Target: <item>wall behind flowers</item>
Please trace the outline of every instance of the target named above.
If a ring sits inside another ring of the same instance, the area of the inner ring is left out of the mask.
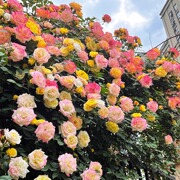
[[[31,180],[52,179],[81,179],[85,180],[112,179],[132,179],[141,177],[141,169],[152,172],[154,177],[174,175],[175,171],[175,166],[179,161],[179,130],[180,96],[179,92],[180,86],[180,65],[175,60],[180,54],[175,48],[171,48],[165,56],[161,56],[159,49],[155,48],[148,51],[143,57],[136,53],[136,48],[142,46],[139,37],[129,35],[128,30],[122,27],[114,31],[114,34],[104,31],[101,25],[95,18],[83,18],[82,6],[74,2],[57,6],[46,0],[38,1],[24,1],[20,4],[17,0],[10,0],[4,1],[0,0],[0,95],[0,178],[7,179],[27,179]],[[106,14],[102,18],[102,22],[111,23],[111,17]]]

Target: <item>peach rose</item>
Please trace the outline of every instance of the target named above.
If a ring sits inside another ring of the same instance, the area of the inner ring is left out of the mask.
[[[64,154],[59,156],[58,159],[59,164],[61,172],[63,172],[68,176],[70,176],[71,173],[72,175],[75,170],[76,172],[77,165],[76,158],[75,158],[70,154],[66,153]]]
[[[15,109],[13,115],[12,113],[12,118],[14,122],[20,126],[28,126],[31,122],[36,116],[36,114],[35,114],[33,109],[31,108],[23,107],[18,108],[16,111]]]
[[[108,109],[108,117],[107,117],[109,121],[111,121],[117,123],[121,123],[124,119],[124,114],[120,107],[116,106],[110,106]]]
[[[90,138],[88,133],[86,132],[88,131],[80,131],[77,137],[78,139],[78,145],[82,148],[87,147],[90,141]]]
[[[47,63],[51,56],[50,55],[46,49],[44,48],[36,48],[34,51],[33,56],[36,61],[40,64],[42,64]]]
[[[57,87],[55,86],[47,86],[46,88],[45,86],[43,99],[46,100],[47,98],[48,101],[52,101],[56,100],[59,96],[59,92]]]
[[[59,133],[61,133],[63,137],[67,137],[69,134],[76,135],[76,128],[73,123],[72,123],[68,121],[66,122],[65,122],[60,126],[59,127]]]
[[[136,118],[132,118],[131,125],[133,131],[137,131],[141,132],[146,129],[148,125],[146,119],[139,117],[134,117]]]
[[[147,106],[147,107],[150,111],[155,112],[158,110],[158,103],[154,101],[150,101],[146,104]]]
[[[48,141],[49,141],[54,138],[55,132],[55,126],[50,122],[46,121],[42,123],[37,127],[37,129],[35,130],[36,138],[37,136],[38,140],[42,140],[43,142],[48,143]]]
[[[39,170],[43,169],[47,162],[47,157],[49,156],[45,155],[45,154],[41,149],[37,149],[33,151],[28,155],[29,163],[29,164],[33,169],[38,170]]]
[[[64,140],[65,144],[70,148],[74,150],[76,147],[78,143],[78,139],[75,135],[71,134],[67,135],[67,136]]]
[[[167,135],[164,137],[165,141],[165,142],[167,145],[172,144],[173,140],[171,136],[172,135]]]

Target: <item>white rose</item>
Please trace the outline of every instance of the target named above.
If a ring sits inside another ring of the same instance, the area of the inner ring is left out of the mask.
[[[21,140],[21,137],[17,131],[13,129],[10,131],[8,130],[10,129],[4,129],[5,136],[8,141],[12,144],[15,145],[16,144],[20,144]]]
[[[18,96],[17,102],[18,106],[18,107],[22,107],[33,108],[37,107],[35,101],[34,100],[34,96],[33,96],[29,94],[25,93],[23,94]]]
[[[80,131],[77,137],[78,137],[78,145],[82,148],[87,147],[90,141],[90,138],[87,132],[88,131]]]
[[[46,100],[47,98],[48,101],[52,101],[56,100],[59,96],[60,95],[57,87],[53,86],[47,86],[46,88],[45,86],[43,99]]]

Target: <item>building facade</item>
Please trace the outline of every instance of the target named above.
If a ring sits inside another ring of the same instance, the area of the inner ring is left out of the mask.
[[[164,26],[167,37],[167,41],[162,45],[161,49],[162,53],[168,52],[167,51],[170,47],[174,47],[178,50],[180,51],[180,0],[167,0],[165,4],[160,13],[161,18]]]

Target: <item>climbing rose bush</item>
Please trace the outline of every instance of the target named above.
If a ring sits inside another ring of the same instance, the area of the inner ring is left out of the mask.
[[[172,48],[163,55],[158,48],[153,48],[145,53],[140,53],[139,49],[142,45],[139,37],[130,35],[127,29],[121,27],[112,33],[104,31],[103,24],[111,22],[111,17],[106,14],[102,16],[102,23],[94,18],[83,18],[82,6],[75,2],[68,4],[55,5],[48,0],[32,1],[0,0],[0,127],[0,179],[27,179],[31,180],[52,179],[81,179],[85,180],[114,179],[138,179],[143,173],[150,172],[154,179],[160,179],[160,176],[167,177],[175,174],[175,165],[179,163],[179,150],[180,84],[180,65],[177,60],[179,53],[176,48]]]

